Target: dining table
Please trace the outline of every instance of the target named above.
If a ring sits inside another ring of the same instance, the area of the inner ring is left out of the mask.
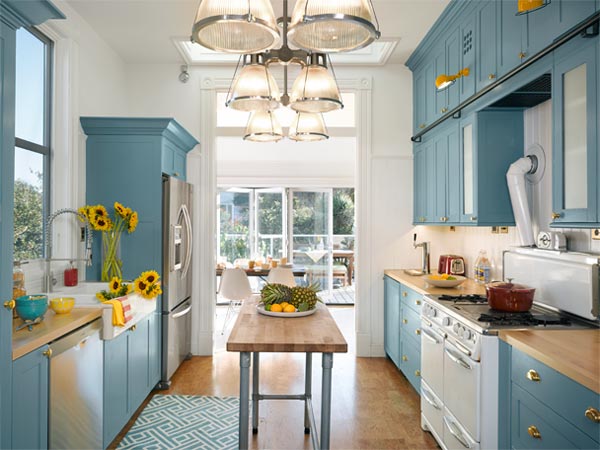
[[[269,276],[270,268],[265,269],[257,267],[252,268],[252,269],[244,267],[243,270],[246,272],[247,276],[251,276],[258,277],[264,279]],[[304,277],[306,274],[306,267],[294,265],[291,267],[294,277]],[[216,270],[216,276],[221,276],[225,269],[217,267]],[[281,267],[287,268],[290,266],[278,266]]]
[[[310,433],[313,449],[330,449],[332,379],[333,353],[346,353],[348,348],[346,340],[340,331],[327,306],[317,302],[315,313],[299,317],[294,313],[270,316],[259,313],[261,306],[256,299],[244,303],[226,344],[227,351],[240,353],[239,449],[246,450],[249,444],[250,400],[250,367],[252,367],[252,395],[251,399],[252,429],[254,434],[258,433],[259,415],[259,400],[299,400],[304,402],[304,432]],[[259,390],[260,352],[305,353],[305,386],[303,394],[260,394]],[[322,377],[320,435],[317,430],[312,401],[312,353],[322,353]]]

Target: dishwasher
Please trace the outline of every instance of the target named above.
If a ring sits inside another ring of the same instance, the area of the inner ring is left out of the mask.
[[[102,325],[101,318],[90,323],[51,343],[50,376],[49,449],[103,449],[103,444],[103,346],[100,336]]]

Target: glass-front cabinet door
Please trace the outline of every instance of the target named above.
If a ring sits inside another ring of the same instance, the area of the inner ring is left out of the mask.
[[[462,181],[460,189],[460,211],[461,209],[460,219],[461,223],[470,224],[468,223],[477,224],[475,179],[477,175],[475,160],[475,136],[474,121],[475,115],[473,114],[468,118],[461,121],[460,132],[460,167],[461,171],[460,178]]]
[[[554,119],[553,154],[553,211],[550,220],[551,225],[558,226],[598,223],[598,190],[597,171],[598,167],[597,142],[598,117],[596,108],[597,98],[598,37],[591,39],[578,38],[573,42],[556,52],[555,59],[553,87],[553,115]]]

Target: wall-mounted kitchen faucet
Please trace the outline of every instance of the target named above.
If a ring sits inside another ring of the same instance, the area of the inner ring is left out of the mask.
[[[417,235],[418,234],[414,233],[413,240],[413,246],[415,249],[421,246],[422,250],[422,261],[421,270],[423,274],[430,274],[430,262],[429,243],[425,241],[417,244]]]

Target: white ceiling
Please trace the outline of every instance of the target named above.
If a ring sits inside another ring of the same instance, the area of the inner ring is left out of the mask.
[[[183,58],[173,43],[174,38],[189,37],[199,0],[67,0],[68,4],[89,23],[102,39],[116,51],[126,63],[184,63]],[[395,38],[400,40],[388,62],[393,63],[404,63],[449,2],[449,0],[372,0],[379,20],[383,39]],[[281,1],[272,0],[277,17],[281,14]],[[290,1],[290,10],[294,2]]]

